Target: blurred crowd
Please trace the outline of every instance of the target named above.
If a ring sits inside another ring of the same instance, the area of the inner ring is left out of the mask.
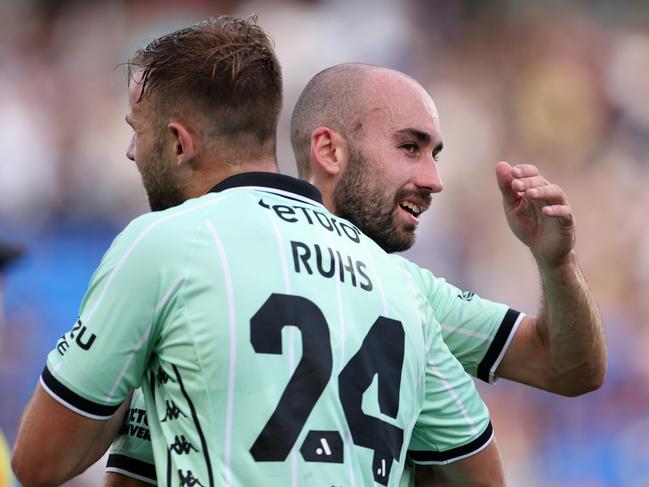
[[[563,398],[503,381],[479,387],[491,410],[511,486],[560,486],[564,487],[649,486],[649,286],[649,83],[649,4],[643,1],[600,2],[432,0],[317,0],[229,1],[117,0],[100,2],[29,0],[2,0],[0,10],[0,240],[21,244],[26,254],[5,273],[4,313],[0,313],[0,427],[13,442],[19,417],[55,340],[72,324],[89,277],[114,236],[132,218],[148,210],[137,170],[125,156],[130,134],[124,119],[126,108],[126,76],[123,64],[134,50],[157,35],[215,14],[258,15],[259,23],[273,36],[285,78],[285,103],[279,130],[280,166],[285,173],[297,174],[287,137],[290,113],[302,87],[320,69],[340,62],[360,61],[392,67],[412,75],[430,92],[439,109],[444,143],[439,169],[446,185],[422,220],[417,243],[407,256],[458,286],[529,313],[536,312],[540,286],[531,256],[509,231],[503,215],[493,167],[500,160],[535,163],[549,179],[562,185],[577,215],[578,256],[604,317],[609,347],[609,366],[606,384],[598,391],[579,398]],[[75,485],[94,485],[96,480],[76,480]]]

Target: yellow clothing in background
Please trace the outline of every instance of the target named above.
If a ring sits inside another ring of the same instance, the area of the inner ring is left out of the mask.
[[[5,438],[1,431],[0,433],[0,487],[13,487],[14,485],[13,475],[11,471],[10,462],[10,450]]]

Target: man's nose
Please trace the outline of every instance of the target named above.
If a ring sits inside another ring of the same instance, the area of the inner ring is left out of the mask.
[[[134,141],[132,138],[127,149],[126,156],[129,160],[134,161]]]
[[[420,169],[415,180],[415,185],[420,188],[429,190],[433,193],[437,193],[441,192],[443,188],[443,184],[438,170],[437,163],[431,155],[430,159],[423,161]]]

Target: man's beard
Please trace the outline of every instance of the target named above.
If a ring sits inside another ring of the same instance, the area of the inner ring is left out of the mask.
[[[399,190],[395,196],[388,194],[377,179],[370,167],[367,158],[358,151],[352,149],[350,152],[347,167],[332,195],[336,215],[346,219],[354,224],[384,250],[389,253],[407,250],[414,244],[416,225],[409,222],[399,225],[396,220],[397,203],[410,194],[414,194],[426,200],[430,199],[430,194],[414,190],[409,191]]]
[[[158,211],[167,209],[178,205],[186,201],[176,175],[170,162],[165,159],[163,141],[161,137],[157,137],[151,155],[141,166],[141,175],[144,187],[148,197],[149,205],[152,211]]]

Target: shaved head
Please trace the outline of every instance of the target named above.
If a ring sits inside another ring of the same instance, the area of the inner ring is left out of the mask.
[[[319,73],[308,83],[298,100],[291,119],[291,140],[300,178],[309,180],[318,186],[329,209],[342,218],[348,219],[388,252],[405,250],[413,244],[419,215],[429,207],[432,194],[442,190],[442,184],[436,169],[436,159],[442,147],[437,109],[426,90],[413,78],[396,70],[365,64],[353,63],[334,66]],[[318,128],[326,128],[340,136],[325,140],[338,140],[331,147],[344,143],[347,148],[336,156],[333,172],[328,169],[330,149],[320,150]]]
[[[352,144],[362,135],[364,126],[370,115],[370,111],[377,106],[377,98],[394,96],[395,90],[385,89],[387,82],[397,79],[415,87],[425,93],[419,84],[409,76],[401,72],[384,67],[360,63],[346,63],[330,67],[318,73],[311,79],[302,92],[296,104],[291,117],[290,134],[291,142],[300,178],[308,179],[311,172],[310,149],[312,132],[319,127],[327,127],[337,132]]]
[[[337,65],[323,70],[312,78],[302,92],[292,113],[290,131],[291,142],[300,178],[307,179],[310,174],[310,154],[311,134],[317,128],[323,126],[329,127],[342,135],[349,140],[353,138],[362,127],[362,122],[367,104],[365,86],[369,80],[368,72],[385,69],[377,66],[357,63],[350,63]]]

